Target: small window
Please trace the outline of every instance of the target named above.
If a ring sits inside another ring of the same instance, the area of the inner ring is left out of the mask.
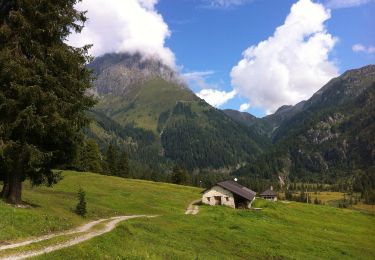
[[[210,203],[210,197],[207,197],[207,199]]]
[[[226,197],[226,201],[229,201],[229,197]]]

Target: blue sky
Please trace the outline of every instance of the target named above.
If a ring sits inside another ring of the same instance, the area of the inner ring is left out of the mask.
[[[236,6],[209,7],[207,2],[196,0],[162,0],[157,4],[157,9],[162,15],[172,33],[166,44],[176,54],[177,64],[182,65],[184,72],[212,72],[204,78],[207,83],[220,90],[224,90],[228,92],[232,90],[230,72],[240,59],[243,51],[250,46],[258,44],[261,40],[265,40],[274,33],[276,27],[281,26],[289,13],[291,6],[297,1],[284,0],[280,1],[270,0],[256,0]],[[359,43],[365,46],[375,46],[375,3],[369,3],[361,5],[343,8],[331,8],[331,18],[325,23],[328,32],[339,40],[330,53],[330,59],[336,63],[339,73],[351,68],[357,68],[374,62],[375,53],[357,52],[352,51],[352,46]],[[239,109],[240,105],[247,102],[247,98],[238,95],[219,107]],[[247,111],[261,117],[265,112],[265,108],[251,108]],[[192,89],[197,92],[201,89],[193,82]]]
[[[181,73],[193,91],[212,105],[222,109],[229,108],[246,111],[260,117],[273,112],[282,105],[292,105],[308,98],[327,82],[347,70],[375,63],[375,0],[122,0],[83,0],[76,8],[87,11],[88,20],[81,34],[71,36],[67,41],[74,46],[81,46],[89,43],[94,45],[90,50],[92,55],[99,56],[109,52],[121,52],[140,53],[147,58],[158,58]]]

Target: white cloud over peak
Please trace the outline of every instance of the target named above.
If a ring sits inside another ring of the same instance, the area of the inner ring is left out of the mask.
[[[211,70],[206,70],[208,71],[196,71],[184,73],[181,75],[182,77],[188,84],[191,88],[207,89],[211,88],[215,88],[218,86],[217,85],[210,83],[207,82],[207,78],[215,74],[215,72]]]
[[[310,0],[300,0],[292,6],[283,25],[279,26],[270,38],[250,47],[243,52],[243,58],[231,71],[232,84],[237,93],[249,99],[251,106],[265,109],[267,114],[273,112],[282,105],[293,104],[308,98],[328,81],[339,74],[334,62],[329,60],[329,54],[337,41],[325,28],[324,22],[330,19],[330,12],[321,4],[314,3]]]
[[[113,52],[127,52],[131,53],[140,52],[145,58],[154,57],[159,58],[166,64],[175,69],[175,56],[171,50],[165,46],[165,41],[171,34],[167,24],[164,22],[163,17],[159,14],[155,8],[158,0],[84,0],[76,6],[78,10],[88,10],[87,14],[88,20],[81,34],[74,34],[69,37],[68,42],[73,46],[80,47],[86,44],[94,44],[89,53],[95,56],[99,56],[106,53]]]
[[[375,46],[369,46],[367,47],[362,44],[356,44],[352,46],[352,50],[355,52],[362,52],[368,54],[374,54],[375,52]]]
[[[209,70],[205,71],[196,71],[184,73],[183,72],[182,77],[188,84],[192,89],[196,89],[200,92],[194,93],[199,97],[204,100],[211,105],[215,107],[219,107],[235,97],[237,93],[233,90],[228,92],[224,91],[218,90],[220,84],[208,82],[210,77],[215,74],[215,71]]]
[[[375,2],[374,0],[326,0],[326,6],[330,8],[336,9],[337,8],[345,8],[358,6],[372,2]]]
[[[197,96],[204,100],[211,105],[215,107],[219,107],[235,97],[236,95],[236,91],[229,91],[231,92],[222,91],[214,89],[202,89],[200,92],[196,93]]]
[[[243,112],[249,109],[250,108],[250,104],[248,103],[243,103],[245,104],[241,104],[239,110],[241,112]]]

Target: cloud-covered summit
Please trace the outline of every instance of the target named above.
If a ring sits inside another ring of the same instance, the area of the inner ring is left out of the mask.
[[[157,58],[170,67],[175,68],[175,55],[165,44],[166,39],[170,37],[171,33],[163,18],[154,7],[159,0],[127,0],[123,1],[115,0],[84,0],[76,6],[78,10],[88,10],[87,14],[88,20],[81,34],[74,34],[68,39],[68,43],[73,46],[80,47],[86,44],[94,44],[90,51],[95,56],[99,56],[106,53],[117,52],[140,53],[146,58]]]

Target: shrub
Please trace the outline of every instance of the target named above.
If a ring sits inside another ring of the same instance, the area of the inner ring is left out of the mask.
[[[79,216],[85,217],[87,213],[86,204],[86,195],[83,189],[81,187],[78,191],[77,198],[78,196],[78,203],[75,210],[76,214],[81,215]]]

